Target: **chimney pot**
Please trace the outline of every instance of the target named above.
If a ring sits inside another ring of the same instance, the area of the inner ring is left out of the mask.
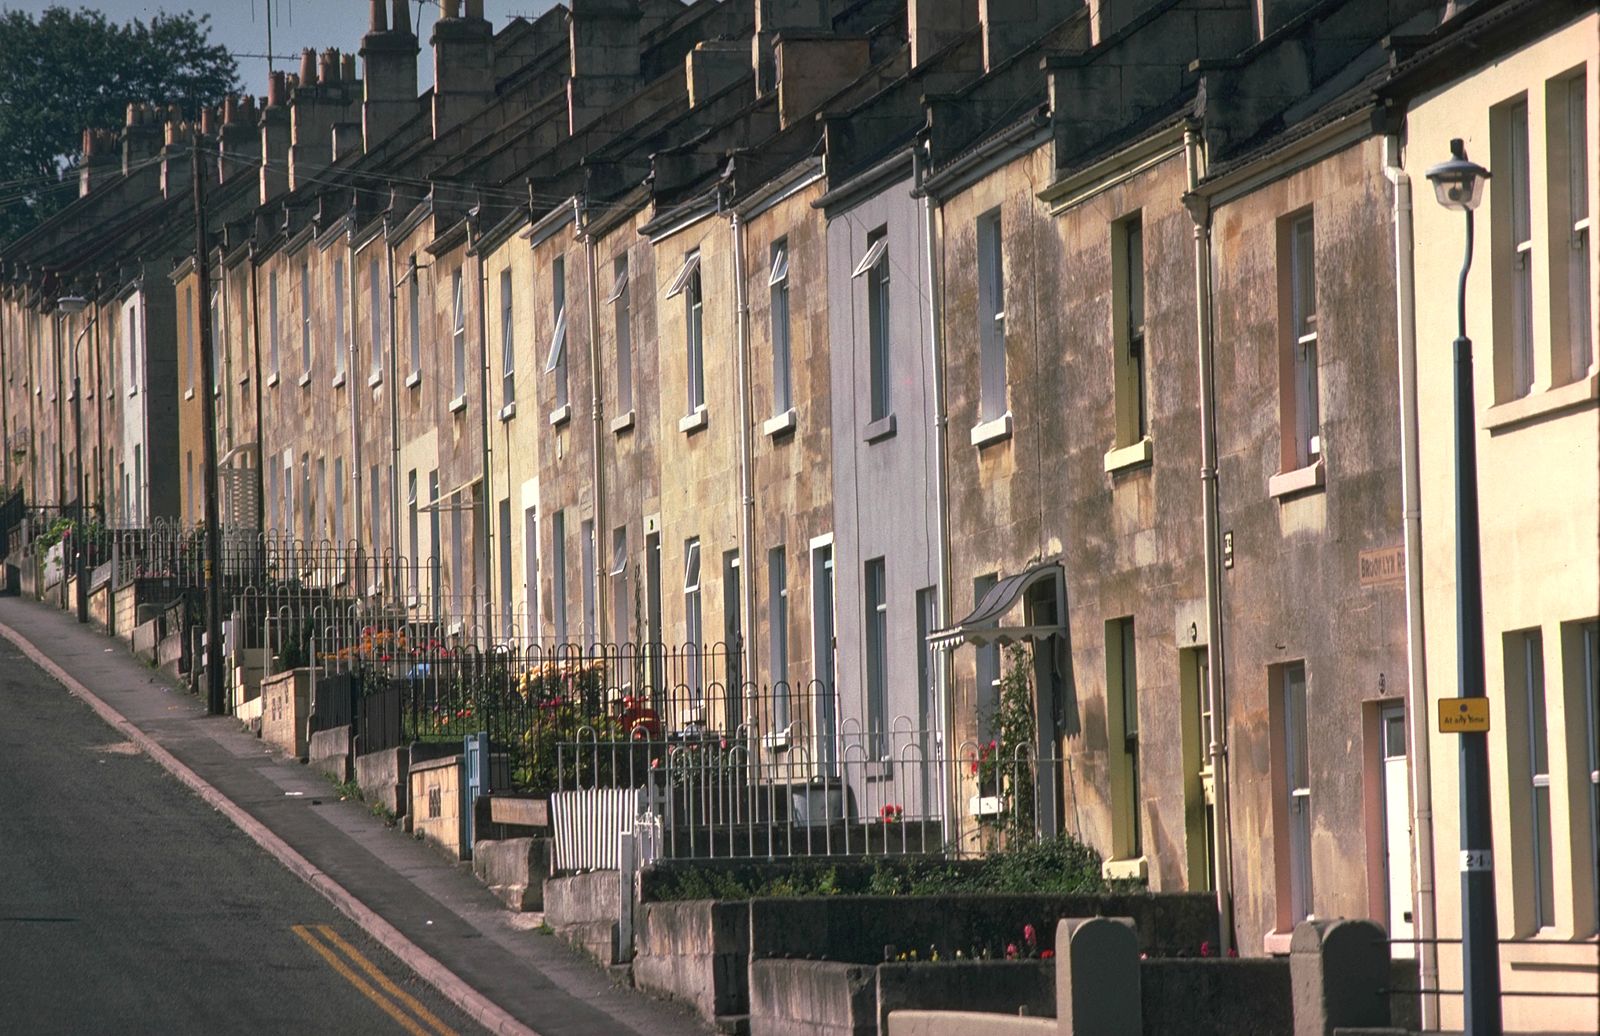
[[[356,69],[356,56],[352,54],[342,54],[340,60],[340,79],[347,83],[353,83],[357,80]]]
[[[392,27],[394,32],[412,33],[412,28],[410,18],[409,0],[393,0],[393,10]]]
[[[369,32],[385,32],[388,28],[385,0],[370,0]]]
[[[302,52],[299,76],[299,82],[308,85],[315,82],[316,74],[316,54],[314,50],[307,48]]]
[[[442,0],[441,7],[441,19],[454,19],[460,17],[460,0]]]
[[[465,17],[480,20],[484,18],[484,4],[483,0],[466,0],[465,7]]]

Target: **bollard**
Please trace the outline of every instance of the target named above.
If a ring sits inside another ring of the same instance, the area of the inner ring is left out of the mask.
[[[1142,1016],[1139,945],[1132,918],[1063,918],[1058,924],[1056,947],[1057,1014],[1061,1036],[1138,1036],[1142,1031]]]
[[[1330,1036],[1339,1028],[1386,1028],[1390,1026],[1389,983],[1389,950],[1386,931],[1378,923],[1368,920],[1304,920],[1293,931],[1290,955],[1291,987],[1295,1036]]]

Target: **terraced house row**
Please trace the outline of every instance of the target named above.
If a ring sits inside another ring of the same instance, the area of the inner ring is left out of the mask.
[[[1591,0],[724,0],[583,0],[493,29],[480,2],[446,2],[430,43],[436,85],[419,98],[408,4],[375,2],[359,59],[330,50],[214,112],[130,110],[124,127],[88,131],[78,202],[0,255],[6,483],[40,504],[90,501],[120,525],[203,516],[203,407],[215,407],[223,524],[328,544],[317,579],[383,576],[362,588],[479,642],[727,644],[728,682],[784,688],[686,721],[759,730],[764,760],[808,738],[826,755],[852,745],[906,809],[949,811],[967,831],[985,808],[964,768],[949,785],[915,785],[894,762],[903,734],[927,735],[947,759],[978,759],[996,734],[1002,689],[1019,666],[1037,719],[1039,827],[1074,833],[1103,853],[1107,873],[1167,889],[1214,889],[1242,953],[1281,953],[1306,915],[1378,917],[1430,989],[1460,989],[1456,736],[1435,733],[1433,700],[1457,693],[1451,358],[1464,220],[1436,203],[1426,170],[1450,158],[1453,138],[1491,172],[1464,303],[1479,358],[1474,412],[1482,499],[1497,886],[1507,990],[1593,989],[1600,896],[1597,698],[1600,676],[1600,403],[1594,234],[1600,14]],[[1585,1028],[1593,999],[1506,997],[1507,1025]],[[190,140],[198,140],[210,234],[195,255]],[[1427,996],[1431,1019],[1451,1024],[1459,999]],[[216,377],[200,375],[207,321]]]

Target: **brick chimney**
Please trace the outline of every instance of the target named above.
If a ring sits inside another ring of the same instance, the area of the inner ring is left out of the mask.
[[[907,15],[908,34],[910,38],[912,67],[917,67],[978,24],[978,0],[908,0]]]
[[[833,26],[828,0],[755,0],[755,30],[752,42],[752,62],[757,78],[757,96],[765,96],[777,87],[774,44],[779,33],[798,31],[815,34],[829,32]]]
[[[631,94],[637,88],[640,72],[641,13],[639,4],[630,0],[571,0],[569,23],[570,78],[568,84],[569,132],[574,134],[591,123],[607,108]]]
[[[288,99],[292,87],[291,76],[282,72],[272,72],[269,78],[267,99],[260,118],[260,205],[266,205],[288,189],[288,160],[291,136],[291,121]]]
[[[433,136],[438,138],[489,102],[494,95],[493,34],[490,24],[483,18],[483,0],[466,0],[464,11],[462,0],[442,0],[441,15],[434,27],[430,42],[433,49],[435,83],[432,100]]]
[[[1050,28],[1058,24],[1080,5],[1075,0],[979,0],[979,16],[983,31],[984,71],[989,72],[1036,41]]]
[[[410,26],[409,0],[393,0],[393,22],[386,18],[386,0],[372,0],[369,32],[363,37],[360,54],[363,60],[365,88],[362,115],[363,147],[369,151],[412,117],[417,111],[418,41]]]
[[[255,99],[249,95],[228,95],[224,101],[218,140],[220,154],[218,168],[220,182],[226,183],[239,175],[259,167],[261,152],[261,133],[258,125]]]
[[[82,140],[83,157],[79,167],[79,197],[86,196],[103,185],[106,179],[121,167],[117,131],[104,129],[84,129]]]
[[[787,32],[777,36],[775,51],[778,104],[780,125],[785,128],[816,110],[824,101],[867,70],[871,63],[870,42],[867,38]]]

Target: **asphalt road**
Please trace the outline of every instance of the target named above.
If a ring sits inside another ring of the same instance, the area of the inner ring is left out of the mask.
[[[139,752],[7,643],[0,640],[0,1031],[8,1034],[189,1033],[409,1033],[418,1036],[481,1031],[219,815]]]

